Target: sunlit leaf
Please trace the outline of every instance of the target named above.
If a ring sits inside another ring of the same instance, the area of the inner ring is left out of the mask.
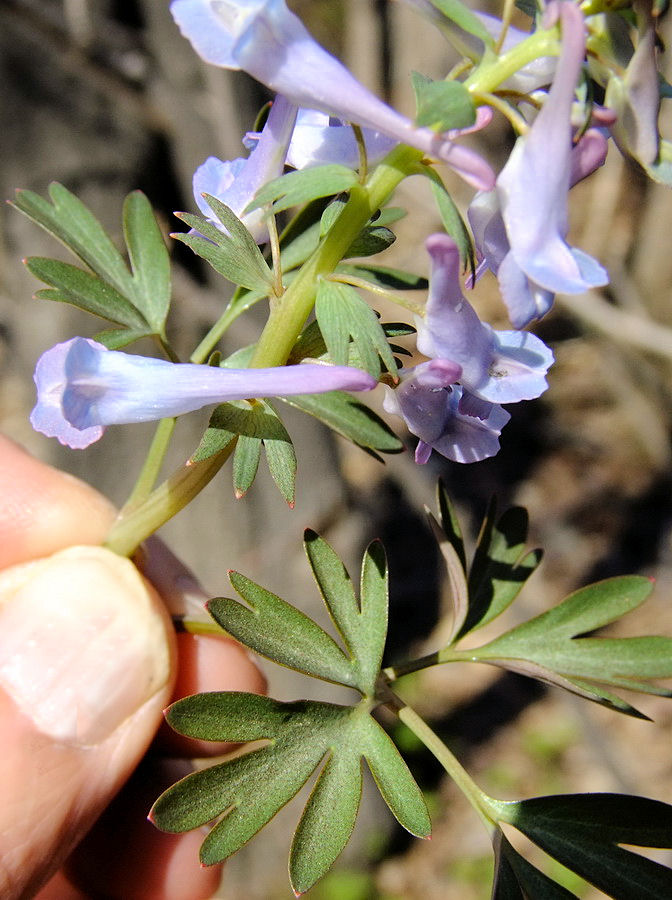
[[[141,191],[134,191],[127,196],[124,204],[123,215],[124,232],[133,274],[134,301],[156,334],[163,334],[166,317],[170,306],[171,290],[170,261],[168,252],[148,199]]]

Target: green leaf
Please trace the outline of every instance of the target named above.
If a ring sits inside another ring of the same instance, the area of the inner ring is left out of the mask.
[[[444,132],[450,129],[460,129],[472,126],[476,120],[475,106],[468,88],[459,81],[430,81],[414,72],[413,85],[416,97],[416,125],[426,126],[438,132]]]
[[[280,257],[281,269],[284,273],[303,264],[315,250],[318,247],[320,238],[320,222],[318,221],[307,228],[289,243],[282,246]]]
[[[576,896],[548,877],[516,852],[501,831],[497,829],[494,837],[495,855],[495,878],[492,896],[493,900],[528,900],[528,898],[543,898],[543,900],[570,900]]]
[[[261,440],[244,435],[240,435],[235,447],[233,463],[233,482],[236,499],[242,498],[252,485],[257,473],[261,455]]]
[[[421,290],[426,291],[428,287],[428,281],[425,277],[393,268],[371,264],[340,264],[335,271],[340,274],[349,274],[369,281],[373,284],[389,289],[400,290]]]
[[[375,694],[375,685],[380,669],[387,631],[388,584],[387,565],[384,550],[379,542],[374,542],[368,547],[363,559],[360,588],[361,606],[357,601],[350,577],[342,562],[327,542],[311,530],[306,530],[304,537],[304,547],[320,592],[331,617],[352,657],[357,674],[357,686],[364,694],[371,695]]]
[[[294,499],[297,462],[291,438],[275,410],[269,402],[257,400],[252,403],[245,401],[237,401],[221,404],[213,411],[208,427],[191,459],[196,462],[206,459],[220,452],[238,437],[234,458],[233,471],[234,489],[237,497],[242,497],[253,483],[259,463],[262,445],[265,451],[270,473],[279,490],[288,504],[293,505]]]
[[[361,759],[359,752],[343,746],[340,752],[333,753],[325,764],[307,803],[292,842],[289,867],[292,888],[297,895],[305,892],[317,882],[328,870],[347,844],[355,824],[361,798],[362,784]]]
[[[157,334],[162,336],[171,298],[171,279],[169,255],[148,199],[141,191],[134,191],[126,197],[123,212],[124,233],[134,278],[134,298],[137,306]]]
[[[497,520],[494,499],[483,522],[468,580],[469,596],[469,609],[463,626],[458,634],[459,638],[491,621],[502,613],[518,595],[524,584],[542,559],[539,550],[524,554],[528,528],[527,511],[521,507],[512,507]]]
[[[596,701],[633,714],[632,706],[601,689],[600,684],[650,692],[644,680],[672,677],[672,638],[659,636],[619,638],[592,638],[580,636],[614,621],[644,602],[653,587],[649,579],[638,576],[625,576],[605,580],[575,592],[554,608],[514,628],[473,653],[478,659],[538,677],[572,690],[572,685]]]
[[[152,337],[155,333],[153,329],[114,329],[102,331],[94,335],[94,339],[106,347],[111,350],[119,350],[128,346],[136,341],[146,337]]]
[[[464,31],[480,39],[486,47],[494,48],[494,40],[476,14],[459,0],[428,0],[449,22],[453,22]]]
[[[343,255],[343,258],[362,257],[371,256],[382,252],[392,245],[396,239],[396,235],[389,228],[378,225],[367,225],[360,233]]]
[[[327,393],[314,395],[300,395],[289,398],[280,398],[282,402],[301,410],[315,417],[338,433],[364,448],[385,453],[395,453],[403,451],[403,445],[385,422],[375,413],[363,404],[346,393],[337,391],[332,391]]]
[[[220,863],[243,845],[300,789],[323,758],[327,760],[307,803],[292,844],[289,869],[295,893],[307,891],[326,872],[346,844],[355,822],[361,794],[361,757],[365,756],[383,791],[383,795],[402,824],[416,834],[427,836],[431,827],[422,795],[389,737],[371,717],[365,701],[352,708],[314,701],[283,703],[246,693],[223,692],[186,698],[171,706],[167,720],[182,733],[192,737],[222,740],[269,740],[268,745],[190,775],[170,788],[157,801],[149,815],[160,829],[175,833],[193,829],[223,815],[202,844],[200,856],[204,864]]]
[[[431,513],[427,510],[430,527],[439,546],[440,551],[445,563],[450,587],[450,598],[453,612],[450,638],[448,642],[448,647],[456,640],[464,625],[469,609],[469,598],[466,575],[463,564],[454,545]]]
[[[440,217],[445,230],[455,242],[459,250],[462,267],[470,269],[472,279],[475,278],[475,257],[471,234],[450,194],[445,187],[438,173],[429,167],[425,167],[430,178],[432,190]]]
[[[383,797],[394,816],[406,830],[418,837],[429,837],[431,833],[431,823],[424,798],[408,767],[390,738],[374,718],[364,720],[366,727],[366,739],[363,752],[370,770]]]
[[[41,290],[36,293],[36,297],[67,303],[133,330],[144,331],[150,330],[149,325],[140,312],[110,284],[76,266],[53,259],[38,257],[29,257],[26,261],[26,266],[32,274],[53,288],[48,290]]]
[[[352,662],[331,637],[311,619],[275,595],[236,572],[231,572],[229,576],[233,587],[248,605],[247,607],[235,600],[217,597],[208,603],[209,612],[221,627],[261,655],[285,666],[327,681],[355,687],[356,673]]]
[[[363,368],[375,377],[379,376],[381,371],[380,359],[388,371],[396,375],[397,367],[386,337],[375,314],[369,305],[363,300],[355,289],[347,285],[322,279],[318,285],[315,310],[317,320],[331,358],[335,364],[348,365],[350,339],[353,342]]]
[[[117,292],[127,298],[134,296],[134,287],[132,277],[121,255],[100,223],[80,200],[59,183],[52,183],[49,187],[50,202],[31,191],[19,190],[12,205],[62,243],[93,271],[115,288]]]
[[[247,229],[234,213],[220,201],[206,193],[205,198],[217,217],[227,229],[227,234],[200,216],[187,213],[175,214],[197,232],[197,234],[175,233],[171,236],[186,244],[198,255],[205,259],[222,275],[233,283],[266,296],[272,288],[273,276],[257,245]]]
[[[466,569],[466,557],[462,532],[457,514],[451,501],[444,482],[440,478],[437,485],[437,496],[440,518],[440,522],[441,528],[447,540],[451,543],[462,566]]]
[[[331,164],[285,174],[263,186],[257,193],[254,200],[247,208],[245,212],[271,204],[273,213],[277,213],[293,206],[305,204],[317,198],[338,194],[351,188],[358,180],[357,172],[339,164]]]
[[[672,848],[672,806],[642,797],[604,793],[551,796],[536,798],[506,805],[503,819],[518,829],[555,859],[616,900],[659,900],[672,895],[672,870],[624,848],[623,844],[641,847]]]

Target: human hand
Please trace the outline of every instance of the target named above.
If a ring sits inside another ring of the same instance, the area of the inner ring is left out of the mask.
[[[126,900],[201,900],[215,892],[221,872],[198,866],[199,832],[178,836],[160,834],[145,818],[153,798],[190,767],[180,757],[214,755],[224,747],[179,738],[164,727],[153,746],[174,757],[147,756],[126,785],[120,790],[142,758],[161,724],[163,709],[171,699],[200,691],[222,689],[264,692],[265,680],[243,648],[228,639],[174,634],[168,610],[175,613],[206,599],[182,566],[158,541],[152,542],[143,567],[156,586],[150,585],[131,563],[99,547],[115,514],[110,504],[88,486],[27,456],[19,447],[0,436],[0,733],[3,745],[0,790],[0,895],[7,900],[38,895],[41,900],[74,900],[99,895]]]

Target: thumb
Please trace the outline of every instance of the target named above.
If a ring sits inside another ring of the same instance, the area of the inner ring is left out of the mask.
[[[57,868],[87,830],[139,761],[157,728],[171,692],[174,650],[171,625],[156,593],[130,562],[100,547],[77,546],[44,559],[19,565],[0,573],[0,732],[4,746],[0,780],[0,897],[31,896]]]

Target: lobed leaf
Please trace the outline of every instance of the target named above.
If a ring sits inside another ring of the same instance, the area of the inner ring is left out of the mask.
[[[505,805],[504,820],[518,829],[554,858],[616,900],[654,900],[672,895],[672,869],[623,848],[623,844],[643,847],[672,848],[672,806],[647,798],[606,793],[551,796],[536,798]]]
[[[356,290],[350,286],[323,279],[318,284],[315,308],[316,317],[330,356],[335,364],[348,365],[350,340],[354,343],[355,348],[363,368],[375,377],[381,374],[381,360],[388,371],[396,375],[397,367],[385,334],[373,310],[360,296]]]
[[[375,685],[380,669],[387,631],[388,587],[387,564],[384,550],[380,542],[373,542],[365,552],[362,565],[360,588],[361,605],[357,601],[350,577],[342,562],[328,543],[311,530],[306,530],[304,537],[304,546],[312,571],[325,604],[353,659],[353,664],[357,674],[357,686],[365,695],[374,696]]]
[[[511,507],[496,521],[496,506],[493,500],[483,523],[468,578],[469,608],[464,623],[457,636],[459,638],[491,621],[502,613],[511,604],[541,560],[541,551],[536,550],[524,555],[528,526],[527,511],[521,507]]]
[[[177,216],[197,233],[175,233],[171,236],[186,244],[198,255],[205,259],[220,274],[235,284],[266,296],[272,288],[273,280],[272,274],[252,237],[239,219],[224,204],[209,195],[205,195],[208,202],[227,228],[228,234],[222,231],[201,216],[182,212]]]
[[[632,715],[642,716],[623,700],[607,692],[601,684],[670,696],[670,691],[642,684],[645,679],[672,677],[672,638],[659,636],[620,638],[588,638],[580,635],[611,622],[640,605],[648,596],[652,587],[650,580],[640,576],[623,576],[602,581],[575,592],[556,607],[514,628],[474,652],[475,658],[546,680]]]
[[[231,572],[229,576],[233,587],[249,606],[245,606],[235,600],[223,598],[212,599],[208,605],[209,612],[221,627],[261,655],[285,666],[325,680],[357,688],[355,670],[352,663],[332,638],[311,619],[280,598],[236,572]]]

